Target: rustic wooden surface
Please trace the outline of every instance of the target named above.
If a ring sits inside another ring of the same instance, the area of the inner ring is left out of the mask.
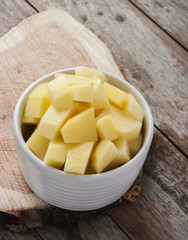
[[[187,177],[188,165],[187,161],[188,147],[187,120],[188,112],[187,108],[188,96],[188,54],[186,50],[188,42],[187,37],[187,19],[188,3],[181,1],[140,1],[125,1],[121,0],[109,1],[61,1],[57,0],[53,1],[46,0],[40,1],[7,0],[9,1],[0,1],[0,17],[1,23],[0,34],[2,35],[20,21],[38,12],[52,8],[57,8],[65,10],[72,16],[102,38],[112,51],[116,61],[120,66],[130,82],[134,84],[143,94],[149,102],[154,116],[155,126],[154,138],[149,155],[144,166],[142,182],[142,189],[139,199],[134,203],[125,202],[99,215],[64,226],[49,225],[51,227],[35,228],[23,234],[10,232],[4,227],[0,232],[1,239],[51,239],[56,236],[60,239],[181,239],[187,239],[188,231],[188,181]],[[6,120],[5,114],[1,111],[1,123]],[[1,145],[0,156],[4,153]],[[156,7],[161,8],[164,8],[156,12]]]

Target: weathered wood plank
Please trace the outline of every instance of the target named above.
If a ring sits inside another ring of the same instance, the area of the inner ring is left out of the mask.
[[[7,0],[5,1],[0,1],[0,36],[1,36],[5,33],[11,28],[18,23],[28,17],[36,13],[36,11],[31,7],[23,0],[16,0],[18,1],[11,0]]]
[[[151,149],[144,166],[142,182],[142,191],[137,201],[133,204],[124,202],[121,206],[118,206],[113,209],[108,210],[111,216],[126,233],[131,239],[152,239],[157,240],[161,239],[166,240],[170,239],[183,240],[188,236],[188,230],[187,226],[188,220],[188,188],[187,184],[188,180],[187,172],[188,170],[187,159],[178,152],[176,148],[171,145],[162,135],[155,131],[154,138]]]
[[[188,90],[188,53],[144,15],[134,6],[130,2],[118,0],[104,1],[96,0],[95,4],[91,1],[80,0],[68,1],[61,1],[57,0],[53,1],[45,0],[41,1],[29,0],[40,11],[56,7],[64,9],[80,22],[93,31],[96,35],[100,35],[105,42],[110,48],[114,54],[117,63],[120,65],[129,81],[137,87],[141,91],[148,101],[152,109],[154,117],[155,123],[168,137],[188,155],[188,133],[187,124],[188,104],[187,106],[188,98],[187,94]]]
[[[49,226],[46,228],[38,228],[36,229],[39,234],[42,238],[46,240],[50,240],[54,238],[54,237],[59,240],[68,240],[72,239],[79,240],[89,240],[87,239],[94,240],[112,240],[116,239],[121,240],[129,240],[129,239],[117,226],[111,219],[109,216],[104,216],[100,215],[98,216],[92,217],[86,220],[79,221],[77,222],[62,226],[58,228],[54,225]]]
[[[42,240],[42,239],[37,233],[35,230],[28,230],[27,232],[23,233],[19,233],[13,232],[6,230],[0,229],[0,239],[3,240],[35,240],[33,239],[38,240]]]
[[[152,1],[148,0],[131,0],[131,1],[150,17],[175,39],[186,48],[188,49],[188,33],[187,29],[188,23],[188,1],[182,0],[165,0],[167,1],[159,0]]]
[[[182,155],[175,147],[173,147],[171,143],[165,138],[156,130],[154,136],[152,144],[148,158],[144,166],[143,172],[145,176],[149,176],[161,187],[163,191],[167,193],[186,214],[188,214],[188,174],[187,176],[188,170],[188,165],[187,158]]]

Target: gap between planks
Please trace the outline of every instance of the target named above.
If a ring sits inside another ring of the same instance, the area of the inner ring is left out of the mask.
[[[188,158],[188,156],[176,143],[172,140],[171,139],[171,138],[166,135],[159,127],[154,124],[155,129],[160,132],[163,136],[165,138],[176,148],[179,152],[187,158]]]
[[[28,4],[29,4],[30,8],[31,6],[38,14],[40,12],[34,5],[27,0],[24,1]]]
[[[158,27],[164,32],[172,39],[180,46],[185,50],[188,51],[188,49],[175,38],[166,30],[162,27],[153,19],[147,14],[139,7],[133,2],[130,0],[128,0],[129,2],[141,12]]]

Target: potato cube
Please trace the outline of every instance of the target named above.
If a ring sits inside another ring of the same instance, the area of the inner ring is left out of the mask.
[[[66,79],[67,83],[68,81],[69,86],[73,86],[78,84],[87,83],[93,84],[93,83],[98,80],[94,78],[90,78],[82,76],[75,75],[71,74],[66,74],[58,73],[54,75],[56,76],[54,77],[58,77],[60,76],[65,79]]]
[[[43,160],[47,150],[49,144],[49,140],[38,134],[37,129],[36,127],[36,130],[35,130],[27,141],[26,144],[31,151],[39,158],[42,160]]]
[[[73,106],[73,102],[71,90],[69,85],[67,81],[64,77],[61,76],[51,81],[47,84],[48,96],[48,97],[53,105],[57,108],[72,108]]]
[[[96,141],[97,139],[97,131],[95,121],[94,109],[93,108],[89,108],[89,109],[82,112],[69,119],[60,130],[65,143],[76,143],[83,142]]]
[[[77,114],[81,112],[89,109],[90,107],[91,109],[91,103],[83,102],[79,102],[76,104],[78,104],[76,108],[76,112]]]
[[[107,82],[107,78],[106,77],[103,73],[91,68],[82,66],[79,66],[75,67],[75,75],[77,75],[91,78],[95,76],[101,79],[102,82]]]
[[[98,80],[94,83],[93,88],[93,101],[92,106],[93,106],[95,110],[101,109],[109,107],[109,101],[105,91],[102,83],[101,80]]]
[[[117,107],[121,109],[126,106],[126,105],[128,102],[128,98],[126,93],[118,88],[110,84],[105,82],[103,85],[106,93],[108,97],[110,103]]]
[[[110,105],[110,108],[103,111],[97,116],[96,121],[97,121],[102,117],[106,116],[107,115],[111,115],[114,122],[117,133],[119,138],[124,137],[126,138],[128,142],[133,141],[136,139],[139,134],[141,130],[142,124],[129,116],[119,109],[112,105]]]
[[[118,150],[119,151],[118,154],[111,162],[107,167],[105,170],[106,171],[108,171],[114,169],[123,164],[127,163],[130,159],[130,151],[127,140],[124,138],[120,138],[113,141],[114,144]]]
[[[136,140],[135,140],[131,142],[129,142],[129,146],[132,159],[137,153],[138,153],[141,147],[142,141],[142,134],[139,134],[139,135]]]
[[[73,108],[69,109],[60,108],[56,108],[51,104],[50,106],[40,121],[39,125],[37,130],[40,135],[49,139],[52,140],[56,138],[60,135],[60,129],[66,121],[71,115],[72,111],[73,113]]]
[[[111,115],[107,115],[103,117],[98,120],[96,125],[97,129],[100,139],[106,139],[110,141],[112,141],[118,138],[118,134],[117,134],[114,122]]]
[[[86,169],[85,174],[95,174],[95,172],[91,165],[91,160],[90,162],[89,160],[88,165]]]
[[[66,158],[67,154],[68,147],[63,141],[61,137],[58,138],[52,141],[50,141],[46,154],[44,158],[44,162],[50,166],[54,167],[55,168],[60,169],[62,168]]]
[[[26,104],[23,115],[22,120],[23,123],[28,124],[32,124],[34,125],[40,122],[38,121],[41,119],[30,116],[26,116],[26,112],[27,102]]]
[[[73,100],[75,101],[86,102],[92,102],[93,100],[93,86],[89,83],[81,83],[83,84],[78,84],[71,87],[72,92],[73,96]]]
[[[29,97],[26,104],[25,111],[25,116],[36,118],[41,118],[45,112],[48,108],[50,104],[50,102],[47,96],[47,83],[41,83],[33,89],[33,90],[29,96]]]
[[[124,137],[126,138],[128,142],[135,140],[139,134],[141,130],[142,124],[134,119],[130,117],[123,112],[117,108],[113,106],[111,106],[112,108],[112,117],[114,120],[117,132],[119,137]]]
[[[95,142],[83,142],[85,143],[80,143],[70,144],[69,147],[65,164],[64,171],[66,172],[80,174],[84,174],[86,170],[91,154],[95,144]]]
[[[97,173],[101,173],[110,163],[118,154],[118,150],[114,144],[111,141],[107,140],[101,140],[97,145],[95,148],[91,157],[91,163],[92,167],[95,171]]]
[[[143,121],[143,115],[144,117],[143,111],[141,107],[132,94],[127,94],[128,98],[128,102],[127,106],[123,109],[124,112],[132,117],[138,121],[141,122]]]

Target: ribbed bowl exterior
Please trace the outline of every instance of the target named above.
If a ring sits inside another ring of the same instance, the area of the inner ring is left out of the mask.
[[[25,180],[34,193],[44,200],[53,205],[64,209],[81,211],[86,210],[92,210],[104,207],[118,200],[130,187],[138,175],[143,165],[149,150],[153,135],[153,121],[151,112],[146,102],[138,91],[124,80],[117,78],[111,74],[105,73],[109,78],[109,81],[122,89],[133,93],[142,106],[145,114],[144,125],[144,141],[140,152],[128,163],[114,170],[100,174],[82,175],[69,174],[51,167],[47,165],[35,156],[27,147],[23,139],[21,131],[21,118],[26,97],[33,87],[40,82],[50,78],[55,73],[52,73],[40,79],[25,91],[18,102],[14,114],[13,125],[16,149],[22,173]],[[74,70],[72,68],[67,70],[61,70],[57,72],[69,72]]]

